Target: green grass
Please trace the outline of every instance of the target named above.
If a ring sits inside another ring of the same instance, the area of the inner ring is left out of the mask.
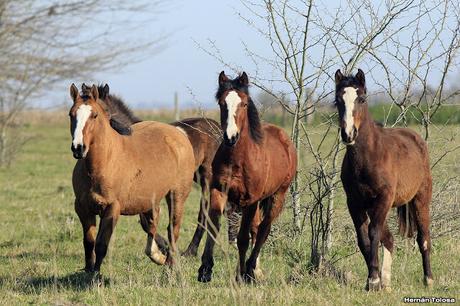
[[[273,233],[262,250],[261,263],[266,278],[257,285],[238,285],[234,283],[237,252],[226,244],[226,224],[222,218],[221,243],[216,247],[214,277],[211,283],[203,284],[196,281],[200,258],[178,258],[178,265],[174,270],[154,265],[143,253],[146,237],[139,224],[137,217],[121,217],[110,245],[110,251],[102,267],[104,282],[98,285],[80,270],[84,265],[81,227],[73,208],[73,192],[71,186],[71,172],[75,162],[69,149],[70,138],[66,121],[55,123],[35,123],[25,128],[31,138],[11,169],[0,170],[0,276],[0,304],[130,304],[242,304],[246,305],[267,304],[327,305],[368,304],[390,305],[401,304],[405,296],[416,297],[431,296],[460,298],[460,269],[458,236],[446,235],[433,239],[432,266],[436,284],[432,290],[425,289],[422,283],[421,257],[413,240],[403,240],[396,236],[396,252],[393,262],[393,280],[391,292],[368,293],[363,290],[367,272],[362,256],[357,250],[354,230],[343,201],[343,192],[340,188],[337,196],[331,257],[338,260],[334,266],[348,275],[345,283],[331,277],[308,273],[309,246],[309,224],[299,238],[290,236],[291,211],[287,202],[283,215],[273,228]],[[181,250],[185,249],[195,229],[199,192],[195,187],[186,204],[186,212],[178,245]],[[442,130],[435,130],[430,146],[433,161],[440,156],[444,149],[456,146],[460,141],[452,141],[460,132],[460,126],[450,126]],[[460,176],[458,152],[446,156],[434,170],[435,180],[440,182],[447,178]],[[160,231],[166,235],[166,207],[163,203]],[[304,162],[307,166],[313,162],[307,153]]]

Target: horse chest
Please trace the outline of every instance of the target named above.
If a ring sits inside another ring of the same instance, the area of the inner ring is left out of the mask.
[[[234,174],[231,178],[228,185],[229,189],[228,193],[229,199],[232,202],[238,203],[243,206],[252,204],[258,200],[261,196],[263,189],[261,184],[242,174]]]
[[[370,200],[376,198],[379,194],[379,188],[376,186],[380,186],[379,179],[371,175],[367,171],[363,170],[356,170],[346,175],[342,175],[342,181],[347,195],[352,197],[353,199],[357,199],[365,201]]]

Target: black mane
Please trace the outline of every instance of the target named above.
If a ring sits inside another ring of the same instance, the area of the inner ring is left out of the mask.
[[[107,110],[110,116],[110,124],[112,128],[122,135],[131,135],[131,125],[143,121],[135,116],[129,107],[125,103],[121,98],[108,92],[108,86],[100,85],[98,86],[99,98],[106,104]]]
[[[263,132],[260,120],[258,113],[258,111],[252,99],[248,96],[249,97],[248,106],[248,118],[250,129],[250,134],[252,139],[257,143],[261,143],[261,142],[263,138]]]
[[[132,111],[121,98],[115,95],[105,92],[104,86],[100,85],[98,87],[99,94],[99,98],[104,101],[107,105],[112,119],[116,120],[120,123],[124,124],[131,125],[135,123],[141,122],[142,120],[135,116]]]
[[[217,91],[215,96],[218,101],[226,91],[233,90],[242,92],[246,94],[248,98],[248,108],[247,112],[250,131],[250,135],[253,141],[260,144],[263,138],[263,132],[257,108],[251,97],[249,95],[249,86],[240,83],[240,77],[231,80],[230,79],[220,84]]]

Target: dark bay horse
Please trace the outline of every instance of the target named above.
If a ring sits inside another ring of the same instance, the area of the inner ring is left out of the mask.
[[[361,69],[355,76],[344,76],[338,69],[335,75],[336,91],[335,101],[338,112],[342,140],[347,145],[341,173],[341,179],[346,193],[348,209],[356,229],[358,244],[368,267],[367,290],[379,290],[382,286],[390,288],[393,245],[393,237],[388,227],[387,220],[391,207],[397,207],[399,220],[400,232],[412,237],[415,227],[417,230],[417,242],[422,255],[425,285],[432,286],[433,278],[430,266],[430,254],[431,244],[429,227],[430,221],[430,205],[432,194],[432,182],[427,145],[417,133],[407,128],[383,128],[372,120],[366,101],[366,90],[365,75]],[[378,245],[381,241],[383,245],[383,261],[381,275],[379,271]]]
[[[73,83],[69,91],[73,102],[69,113],[72,142],[71,148],[74,156],[78,160],[73,171],[73,185],[75,196],[75,209],[80,219],[83,229],[83,241],[85,252],[85,271],[98,271],[106,254],[109,242],[120,215],[133,215],[140,214],[143,228],[147,233],[147,244],[145,252],[151,260],[158,264],[173,264],[173,253],[175,252],[184,208],[184,203],[191,189],[194,171],[194,159],[193,150],[187,137],[171,125],[150,121],[141,122],[133,125],[129,136],[121,135],[110,126],[110,115],[100,101],[98,88],[94,85],[89,89],[85,87],[81,94]],[[167,257],[162,253],[155,239],[159,218],[160,200],[165,197],[168,204],[169,216],[168,236],[170,248]],[[96,238],[96,214],[101,217],[98,234]]]
[[[249,95],[248,88],[249,84],[247,75],[243,72],[237,79],[230,80],[222,70],[219,76],[219,87],[216,95],[220,108],[222,130],[224,140],[217,152],[212,165],[213,175],[210,192],[210,204],[207,223],[208,232],[205,249],[202,258],[202,264],[199,269],[198,278],[199,282],[209,282],[212,276],[213,260],[213,252],[216,236],[220,228],[219,220],[227,201],[241,208],[242,212],[242,219],[237,241],[239,253],[239,274],[236,279],[241,278],[245,281],[252,281],[259,277],[258,259],[261,248],[265,242],[270,231],[271,225],[281,212],[284,203],[285,195],[294,176],[297,168],[297,158],[295,149],[287,134],[280,128],[270,124],[261,124],[256,107]],[[246,253],[249,246],[250,232],[253,236],[254,246],[249,259],[245,261]],[[264,218],[259,222],[259,205]]]
[[[208,118],[189,118],[183,120],[171,123],[185,133],[189,139],[194,150],[196,171],[194,178],[195,182],[199,183],[201,187],[201,191],[200,210],[198,216],[198,223],[192,239],[189,245],[182,255],[187,256],[197,256],[197,250],[205,230],[205,213],[208,207],[208,201],[209,187],[212,177],[212,162],[216,152],[222,140],[222,131],[219,125],[215,120]],[[228,205],[227,215],[228,225],[228,234],[229,242],[236,242],[236,233],[239,227],[240,218],[238,213],[235,208]]]
[[[207,209],[208,205],[208,193],[212,175],[212,161],[217,150],[222,140],[222,131],[219,124],[215,120],[208,118],[188,118],[175,122],[171,123],[187,135],[192,145],[195,158],[195,165],[196,169],[194,177],[194,181],[200,185],[201,191],[200,210],[198,216],[198,223],[192,239],[186,250],[183,254],[185,256],[196,256],[198,247],[201,241],[205,228],[205,217],[204,213]],[[127,106],[122,99],[115,95],[111,94],[109,86],[107,84],[98,86],[99,94],[104,106],[110,114],[110,124],[116,131],[123,135],[129,135],[131,132],[131,125],[141,121]],[[239,212],[229,205],[227,210],[228,230],[228,240],[233,243],[236,242],[236,234],[239,228],[239,223],[241,218]],[[89,88],[83,84],[82,88],[88,90]]]

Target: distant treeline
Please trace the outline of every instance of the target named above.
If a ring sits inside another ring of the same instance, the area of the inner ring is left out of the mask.
[[[374,120],[382,123],[387,122],[387,125],[391,125],[399,119],[400,109],[393,105],[381,103],[372,105],[369,108],[370,111]],[[431,123],[439,125],[452,124],[460,124],[460,105],[445,105],[440,107],[431,119]],[[283,113],[279,107],[275,110],[269,110],[263,113],[264,120],[271,123],[284,126],[289,125],[292,121],[292,116]],[[324,108],[316,110],[313,121],[310,124],[317,125],[323,123],[328,120],[336,120],[336,112],[334,108],[328,107],[324,107]],[[406,121],[408,125],[412,125],[421,124],[423,115],[414,107],[409,107],[409,108],[406,114]],[[427,109],[425,105],[423,109]],[[399,124],[403,124],[401,120]]]

